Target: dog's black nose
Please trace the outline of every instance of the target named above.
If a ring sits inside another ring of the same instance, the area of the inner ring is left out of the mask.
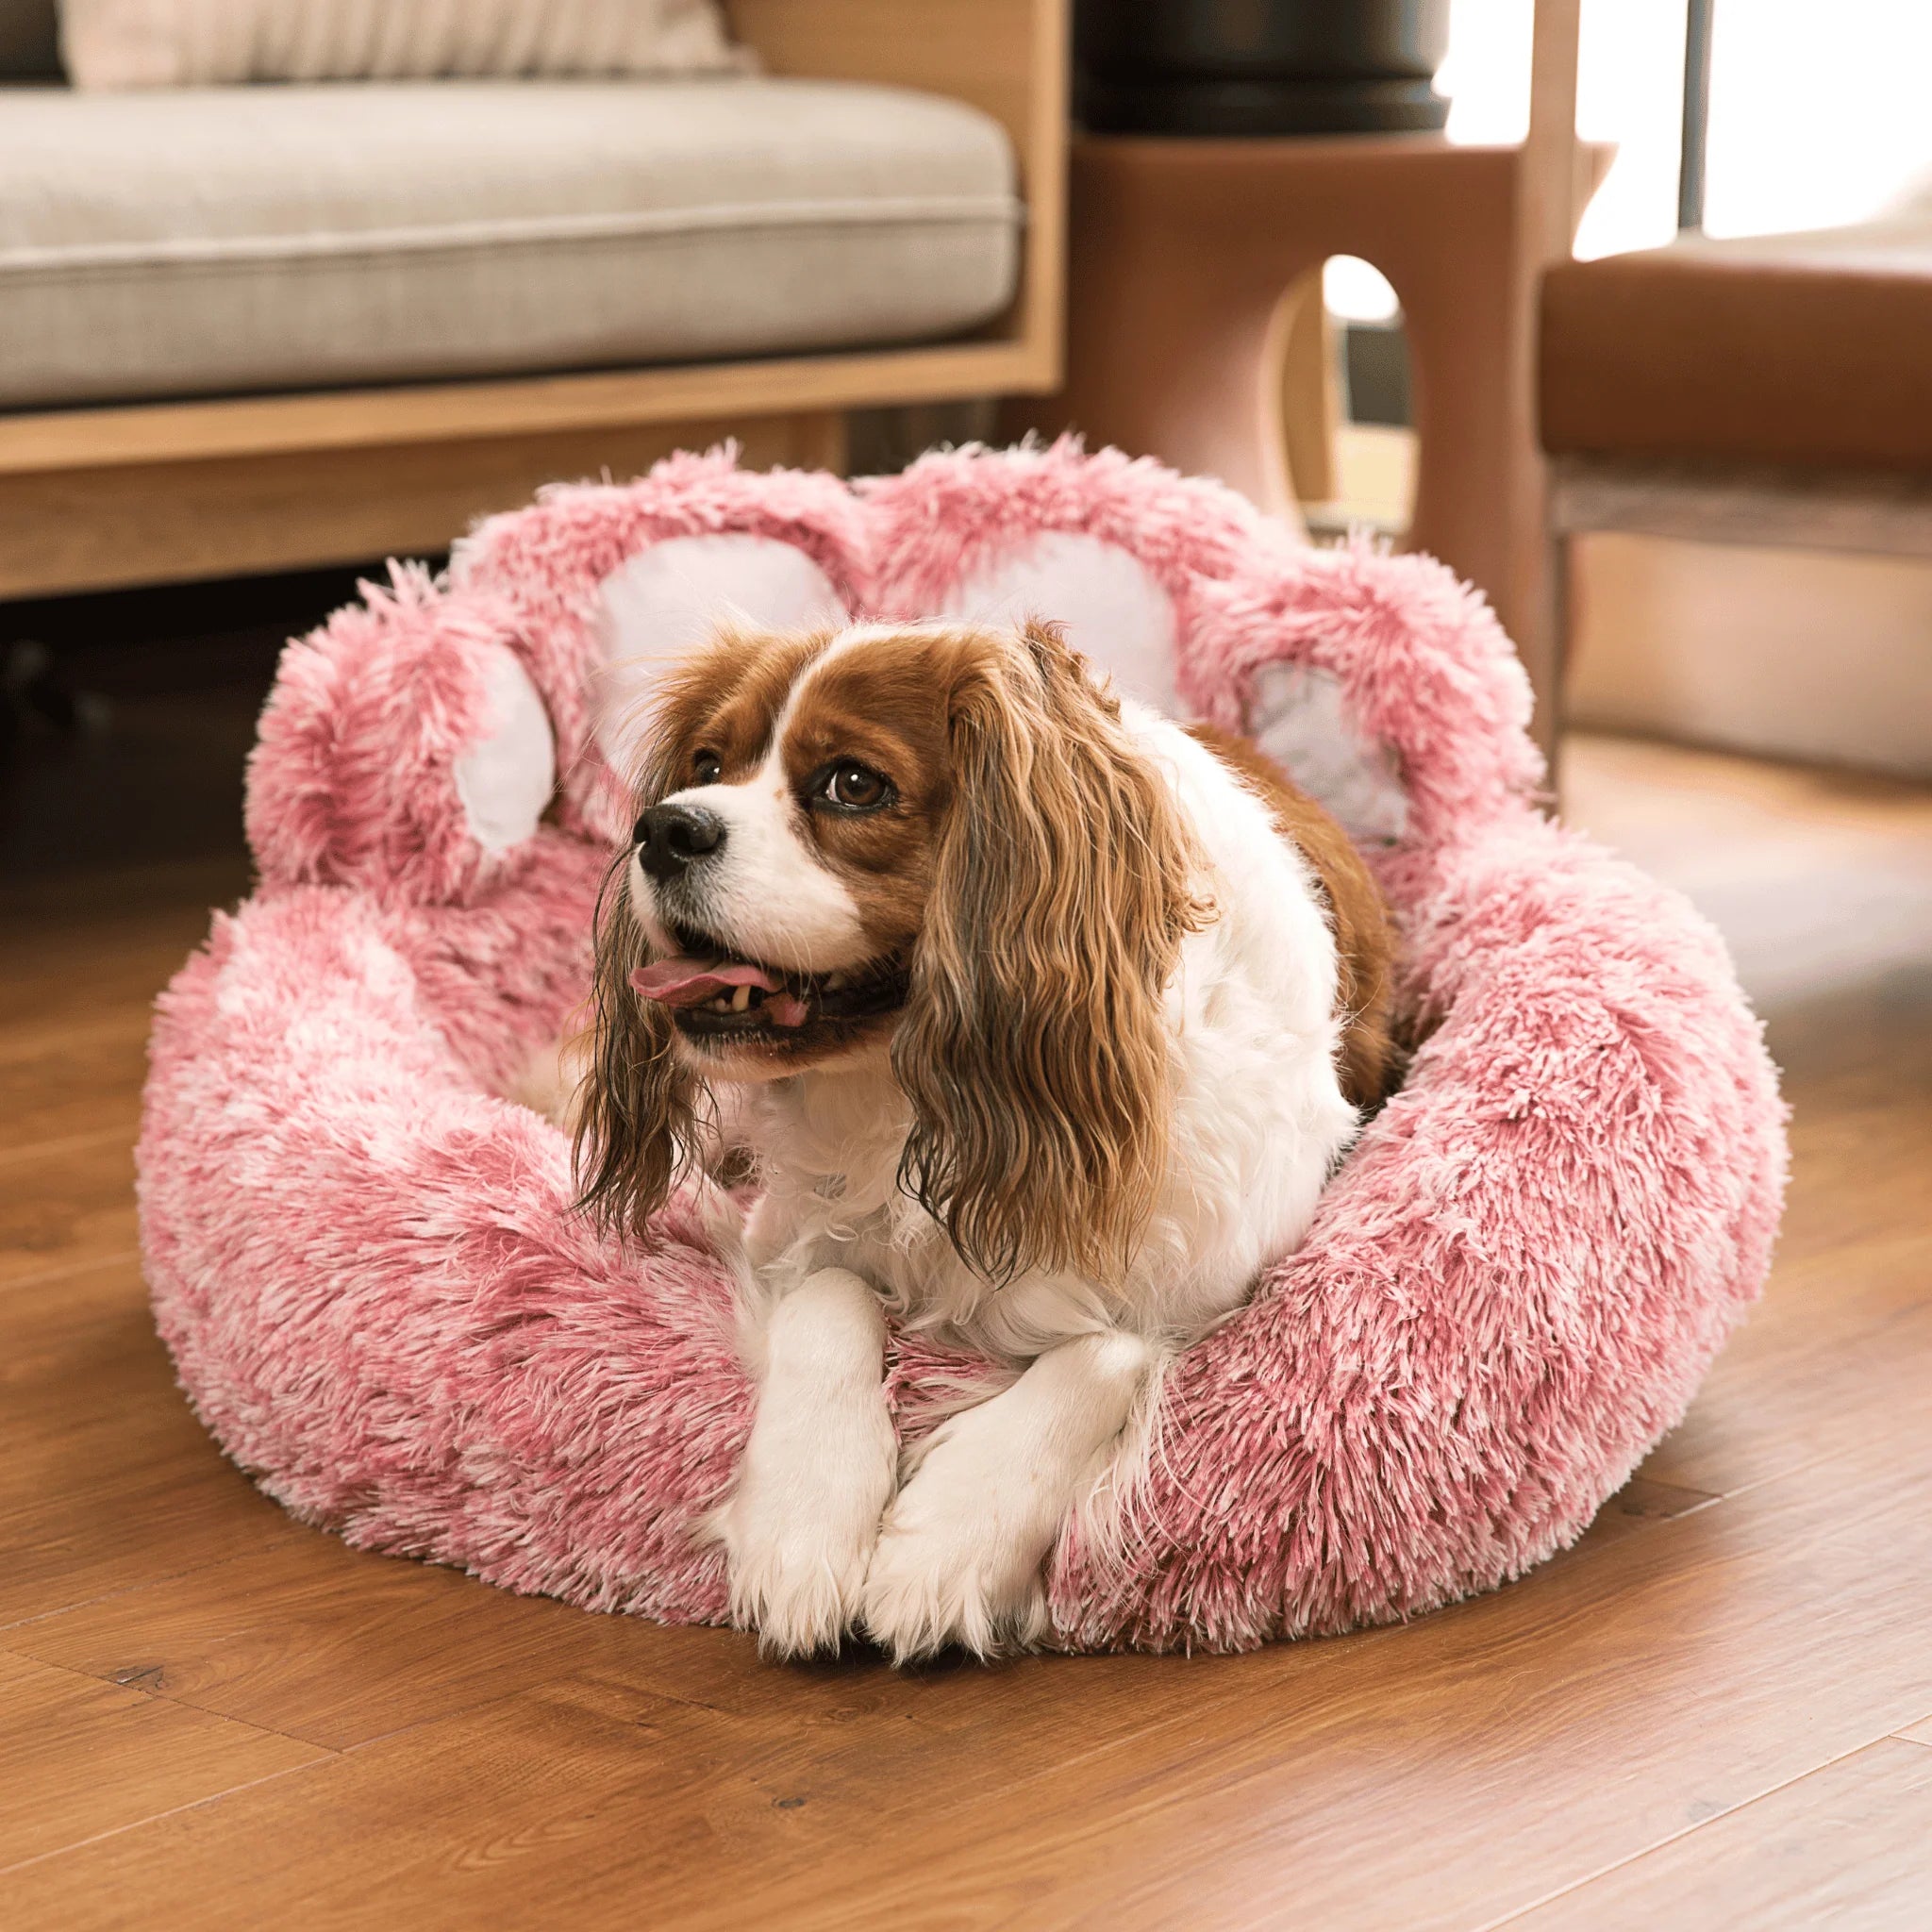
[[[697,860],[719,851],[725,840],[725,823],[717,813],[699,806],[673,803],[650,807],[637,821],[633,834],[640,862],[646,873],[658,879],[673,878]]]

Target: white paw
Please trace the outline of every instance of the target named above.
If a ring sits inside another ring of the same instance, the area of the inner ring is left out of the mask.
[[[731,1619],[737,1626],[757,1631],[761,1649],[787,1657],[836,1651],[858,1611],[877,1519],[861,1530],[856,1523],[830,1524],[797,1521],[773,1524],[743,1520],[729,1505],[717,1523],[728,1554]]]
[[[726,1548],[732,1622],[758,1632],[762,1649],[786,1657],[835,1651],[858,1612],[869,1560],[894,1482],[896,1451],[892,1431],[881,1399],[870,1441],[846,1441],[841,1454],[827,1454],[827,1443],[753,1443],[734,1494],[711,1518],[711,1530]]]
[[[901,1490],[881,1528],[864,1583],[862,1615],[866,1631],[901,1664],[956,1643],[981,1657],[1039,1642],[1049,1627],[1042,1569],[1059,1524],[1027,1505],[1029,1485],[1012,1487],[1015,1471],[1003,1470],[1004,1482],[979,1467],[978,1446],[941,1431],[928,1450],[917,1474]]]

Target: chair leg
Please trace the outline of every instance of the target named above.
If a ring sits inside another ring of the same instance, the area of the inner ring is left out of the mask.
[[[1548,771],[1547,789],[1557,809],[1561,806],[1561,755],[1565,718],[1565,692],[1572,618],[1573,586],[1572,536],[1553,525],[1547,529],[1544,574],[1547,589],[1546,648],[1541,687],[1538,691],[1532,730],[1544,755]]]

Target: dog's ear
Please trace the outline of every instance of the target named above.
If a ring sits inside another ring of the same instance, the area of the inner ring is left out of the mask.
[[[631,848],[615,858],[599,894],[596,915],[590,1069],[581,1090],[574,1149],[582,1207],[605,1228],[641,1235],[683,1173],[699,1160],[710,1124],[708,1089],[676,1052],[674,1026],[663,1007],[639,996],[630,974],[647,961],[648,947],[629,895]],[[751,632],[722,623],[706,645],[668,671],[641,701],[623,730],[637,745],[631,808],[639,813],[689,783],[691,755],[704,726],[734,690],[823,641],[821,633],[801,641]]]
[[[675,1053],[673,1024],[662,1007],[641,997],[631,984],[631,973],[647,962],[648,948],[629,895],[630,847],[618,853],[603,882],[596,908],[589,1069],[580,1090],[574,1145],[580,1206],[606,1230],[640,1235],[697,1154],[701,1083]],[[759,641],[722,625],[707,646],[670,670],[641,702],[624,730],[636,746],[630,805],[639,813],[683,784],[695,735],[720,697],[760,654]]]
[[[580,1191],[579,1203],[608,1231],[641,1235],[694,1154],[698,1081],[675,1053],[672,1023],[659,1004],[642,999],[630,984],[633,970],[646,962],[646,947],[627,891],[630,855],[627,849],[613,862],[600,892],[596,914],[590,1068],[580,1091],[574,1152]]]
[[[1128,738],[1117,708],[1052,626],[1029,625],[1023,637],[977,640],[958,671],[948,715],[954,791],[939,846],[924,925],[914,949],[908,1008],[893,1042],[893,1069],[915,1111],[900,1180],[943,1226],[968,1262],[995,1281],[1033,1269],[1076,1271],[1102,1284],[1119,1280],[1144,1227],[1165,1164],[1172,1077],[1163,999],[1185,933],[1199,923],[1193,844],[1168,786]]]

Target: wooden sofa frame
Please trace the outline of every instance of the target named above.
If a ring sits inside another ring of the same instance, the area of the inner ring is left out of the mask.
[[[478,513],[515,503],[546,479],[636,472],[670,450],[737,437],[751,462],[843,466],[843,412],[852,408],[1049,391],[1061,381],[1068,0],[726,0],[734,29],[772,74],[858,79],[915,88],[973,103],[1006,126],[1018,156],[1027,217],[1020,288],[1008,312],[968,339],[935,345],[595,372],[0,413],[0,599],[302,568],[445,547]]]

